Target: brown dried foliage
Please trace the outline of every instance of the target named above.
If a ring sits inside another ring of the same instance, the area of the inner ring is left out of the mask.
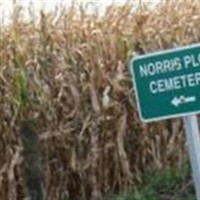
[[[118,192],[135,186],[136,183],[141,182],[141,174],[150,168],[162,168],[166,166],[179,164],[186,159],[184,135],[182,129],[182,124],[180,120],[170,120],[158,123],[144,124],[139,120],[128,65],[132,52],[140,54],[187,44],[200,42],[200,1],[188,0],[186,1],[167,1],[159,5],[153,11],[144,6],[133,12],[134,5],[130,4],[121,7],[111,6],[102,17],[86,14],[81,8],[79,12],[73,8],[68,10],[62,9],[59,15],[41,13],[40,22],[34,21],[26,23],[19,19],[20,12],[16,10],[13,22],[9,27],[1,27],[0,60],[0,189],[0,199],[21,200],[25,193],[20,165],[22,161],[18,127],[21,120],[28,118],[35,119],[40,134],[45,175],[46,190],[48,198],[57,200],[72,199],[101,199],[103,194],[110,192]],[[18,97],[23,91],[28,100]]]

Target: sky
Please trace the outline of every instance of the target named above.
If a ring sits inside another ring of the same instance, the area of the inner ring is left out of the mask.
[[[86,4],[87,2],[91,8],[94,7],[99,9],[102,14],[106,7],[112,3],[118,4],[122,4],[126,2],[128,0],[0,0],[0,17],[1,23],[6,24],[9,22],[9,19],[11,15],[13,6],[13,1],[15,1],[27,11],[28,14],[28,8],[31,4],[33,8],[34,6],[34,10],[39,13],[40,10],[43,9],[47,11],[54,10],[56,6],[62,5],[69,6],[73,3],[77,4],[82,3]],[[146,2],[147,2],[153,5],[153,4],[157,3],[162,0],[129,0],[138,3],[141,1]]]

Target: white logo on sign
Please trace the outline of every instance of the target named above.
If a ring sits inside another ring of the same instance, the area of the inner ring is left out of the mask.
[[[189,97],[181,96],[178,98],[179,97],[174,97],[171,102],[172,105],[176,107],[177,107],[182,104],[191,103],[196,101],[196,97],[194,96]]]

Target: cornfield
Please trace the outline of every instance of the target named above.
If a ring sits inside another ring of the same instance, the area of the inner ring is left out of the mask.
[[[45,175],[44,182],[47,199],[52,200],[90,200],[102,199],[107,193],[117,193],[133,188],[142,181],[141,174],[150,169],[161,169],[167,166],[180,165],[187,160],[187,150],[181,120],[175,119],[154,123],[144,124],[139,119],[133,87],[128,67],[130,59],[136,55],[200,42],[200,2],[196,0],[185,0],[181,1],[165,1],[158,5],[153,10],[144,5],[136,9],[134,2],[121,6],[110,5],[102,16],[98,16],[98,13],[88,14],[81,6],[79,9],[72,7],[68,9],[62,8],[58,12],[47,13],[41,12],[39,19],[24,21],[21,8],[17,5],[13,12],[12,22],[7,26],[0,25],[0,148],[0,200],[17,200],[26,199],[27,195],[21,169],[23,161],[22,148],[19,131],[19,124],[25,119],[31,119],[36,125],[40,140],[42,163]]]

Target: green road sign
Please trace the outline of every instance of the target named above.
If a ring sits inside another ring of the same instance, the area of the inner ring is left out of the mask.
[[[200,44],[195,44],[195,45],[168,50],[151,54],[143,55],[132,59],[130,67],[133,79],[133,84],[134,84],[139,112],[142,121],[147,122],[170,118],[183,116],[191,114],[195,114],[200,113]]]

